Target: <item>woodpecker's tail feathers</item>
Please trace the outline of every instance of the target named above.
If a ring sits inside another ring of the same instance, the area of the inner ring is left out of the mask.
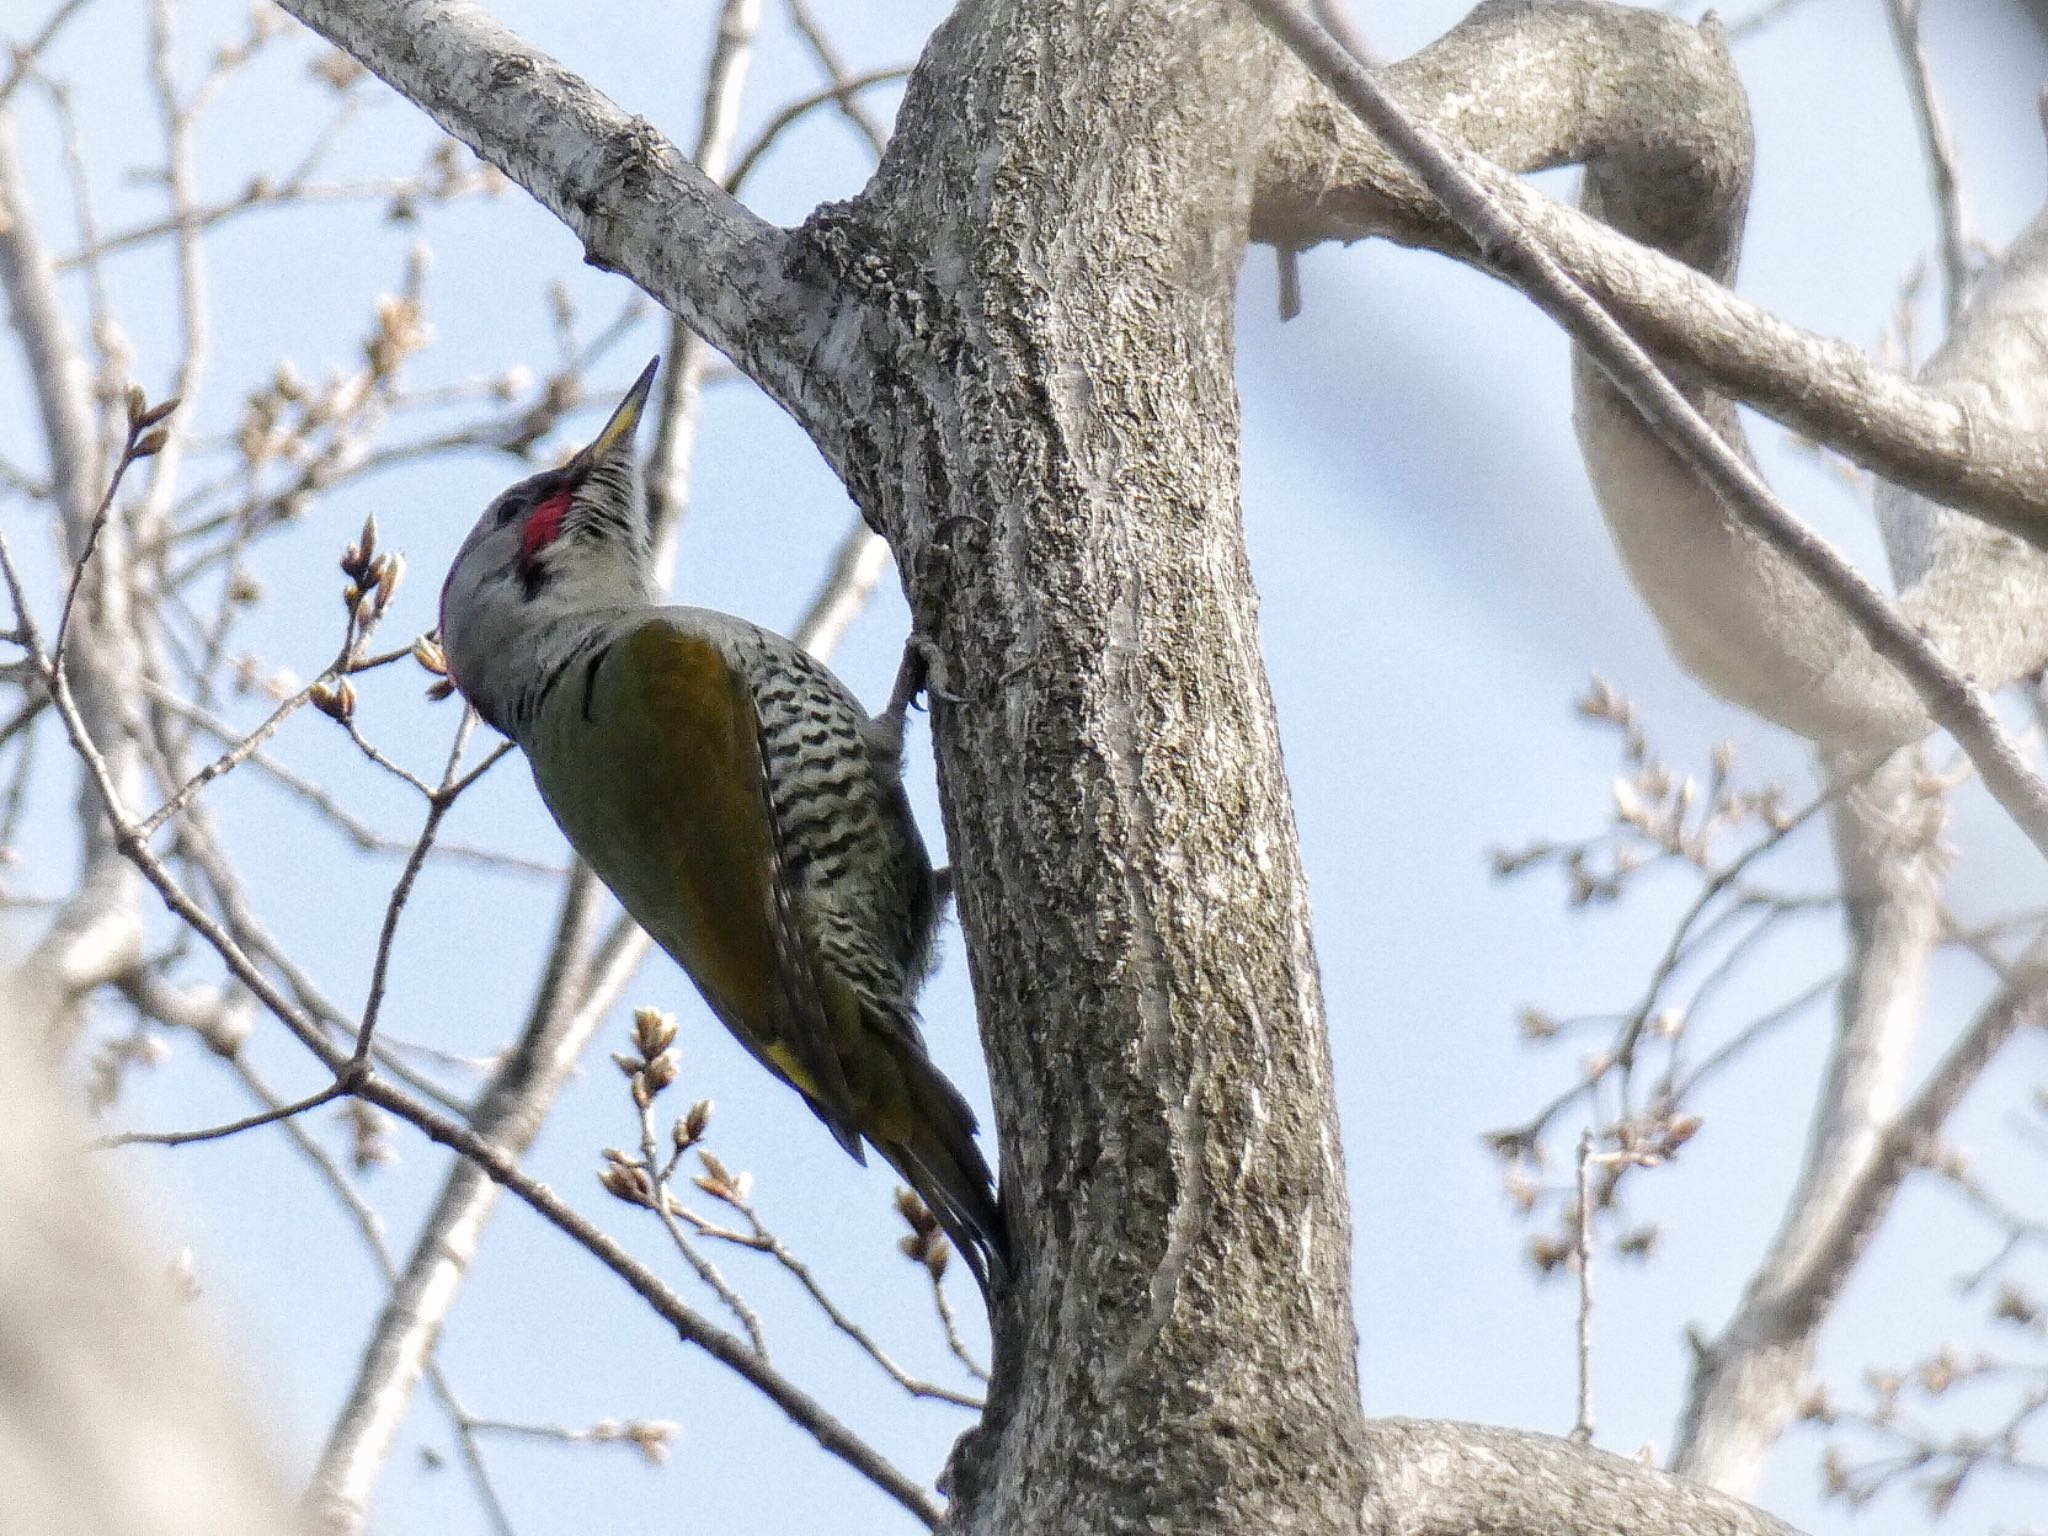
[[[994,1284],[1005,1284],[1011,1263],[1007,1226],[989,1167],[976,1141],[976,1119],[969,1105],[920,1050],[900,1052],[897,1058],[914,1102],[914,1115],[904,1136],[871,1138],[931,1212],[974,1275],[986,1298]]]
[[[877,1146],[908,1183],[967,1265],[986,1299],[994,1286],[1006,1285],[1011,1263],[1006,1223],[987,1165],[970,1142],[965,1162],[949,1149],[935,1146],[922,1137],[916,1142],[880,1142]]]

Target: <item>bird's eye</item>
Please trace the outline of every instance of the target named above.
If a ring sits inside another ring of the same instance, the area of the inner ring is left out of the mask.
[[[527,492],[514,490],[505,494],[497,506],[494,522],[497,527],[505,527],[518,517],[523,515],[529,507],[531,499]]]

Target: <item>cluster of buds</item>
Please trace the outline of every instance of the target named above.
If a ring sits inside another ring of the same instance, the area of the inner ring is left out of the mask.
[[[1623,1232],[1614,1239],[1614,1251],[1622,1257],[1645,1262],[1654,1257],[1663,1233],[1662,1227],[1653,1221]]]
[[[1830,1427],[1837,1422],[1838,1413],[1825,1385],[1816,1382],[1798,1408],[1798,1416],[1801,1421]]]
[[[634,1156],[618,1148],[606,1148],[604,1152],[605,1164],[599,1175],[600,1184],[613,1196],[627,1203],[650,1208],[654,1207],[654,1184],[645,1166]]]
[[[733,1173],[711,1152],[699,1149],[699,1158],[704,1171],[692,1178],[697,1187],[713,1198],[744,1212],[751,1193],[752,1175],[745,1172]]]
[[[1704,1121],[1697,1113],[1679,1111],[1667,1099],[1659,1096],[1639,1119],[1625,1123],[1620,1129],[1620,1150],[1602,1159],[1617,1170],[1624,1164],[1654,1169],[1671,1160],[1681,1148],[1697,1134]]]
[[[1621,734],[1625,758],[1640,763],[1647,753],[1647,740],[1632,703],[1597,673],[1589,681],[1587,692],[1574,702],[1576,711],[1582,718],[1610,725]]]
[[[677,1032],[674,1017],[650,1007],[636,1009],[633,1018],[633,1052],[613,1053],[612,1060],[627,1077],[635,1106],[642,1111],[648,1110],[656,1096],[672,1084],[679,1074],[679,1059],[673,1047]]]
[[[1569,1234],[1537,1233],[1529,1239],[1525,1250],[1528,1261],[1539,1275],[1547,1278],[1564,1270],[1572,1263],[1576,1252],[1576,1242]]]
[[[344,605],[361,631],[366,634],[386,611],[404,574],[404,559],[400,553],[380,551],[375,516],[366,517],[359,540],[346,548],[340,560],[340,568],[348,580],[343,590]]]
[[[358,1173],[366,1173],[383,1164],[396,1164],[399,1160],[397,1150],[389,1135],[389,1121],[385,1115],[360,1099],[349,1097],[337,1115],[346,1130],[350,1141],[352,1165]]]
[[[323,82],[337,94],[345,92],[369,72],[351,56],[342,50],[335,48],[328,50],[308,65],[308,73]]]
[[[168,429],[161,424],[177,409],[180,401],[175,397],[151,406],[141,386],[130,383],[126,393],[127,440],[126,455],[132,460],[150,457],[160,452],[168,442]]]
[[[86,1096],[89,1108],[96,1114],[112,1106],[118,1099],[131,1068],[154,1067],[169,1057],[171,1047],[153,1031],[139,1030],[109,1039],[95,1052],[87,1068]]]
[[[679,1426],[669,1421],[604,1419],[591,1426],[583,1437],[593,1444],[623,1443],[632,1445],[651,1465],[660,1466],[666,1462],[672,1440]]]
[[[2009,1281],[2001,1284],[1996,1294],[1991,1314],[1994,1320],[2032,1329],[2041,1327],[2044,1316],[2043,1307],[2016,1283]]]
[[[342,724],[352,721],[356,709],[357,695],[348,678],[339,678],[331,682],[317,679],[307,690],[308,701],[322,713]]]
[[[707,1132],[714,1102],[709,1099],[700,1099],[693,1104],[687,1113],[677,1119],[672,1129],[671,1139],[675,1153],[679,1156],[702,1142]]]
[[[242,38],[221,44],[212,53],[212,69],[217,74],[224,74],[240,67],[250,61],[264,45],[283,34],[288,25],[286,16],[273,5],[257,4],[250,7],[247,14],[248,30]]]
[[[424,634],[416,638],[410,650],[415,663],[437,679],[426,689],[426,697],[437,702],[452,696],[455,690],[453,680],[450,676],[445,652],[437,634]]]
[[[1609,826],[1592,837],[1569,842],[1538,841],[1519,849],[1497,850],[1491,855],[1495,874],[1505,879],[1544,864],[1559,866],[1568,878],[1568,903],[1575,908],[1620,899],[1632,874],[1670,859],[1678,859],[1711,876],[1727,867],[1718,852],[1722,838],[1749,828],[1765,842],[1783,834],[1795,824],[1782,787],[1771,784],[1750,791],[1733,787],[1734,749],[1725,742],[1714,749],[1706,784],[1675,771],[1654,755],[1633,705],[1598,676],[1574,706],[1580,716],[1619,732],[1624,770],[1612,780]]]
[[[1503,1187],[1517,1215],[1531,1216],[1540,1209],[1556,1215],[1556,1227],[1529,1236],[1524,1256],[1539,1275],[1547,1277],[1571,1269],[1576,1261],[1582,1218],[1579,1199],[1543,1182],[1540,1175],[1549,1158],[1534,1126],[1491,1132],[1486,1142],[1504,1164]],[[1678,1112],[1669,1099],[1659,1098],[1638,1118],[1617,1122],[1600,1133],[1608,1149],[1586,1152],[1585,1189],[1590,1213],[1608,1223],[1621,1219],[1620,1184],[1630,1169],[1660,1167],[1701,1129],[1700,1116]],[[1656,1222],[1646,1222],[1614,1231],[1607,1244],[1616,1256],[1645,1262],[1654,1256],[1664,1232]]]
[[[237,447],[253,471],[274,457],[298,458],[304,455],[293,451],[302,441],[300,433],[282,425],[287,405],[304,400],[304,383],[288,362],[280,364],[275,383],[269,388],[255,391],[247,398],[236,432]]]
[[[414,296],[381,295],[376,302],[376,330],[363,347],[372,377],[377,380],[390,380],[407,357],[423,349],[429,340],[422,307]]]
[[[899,1248],[910,1260],[925,1268],[935,1283],[943,1278],[950,1260],[951,1248],[937,1219],[920,1198],[909,1189],[898,1188],[894,1207],[911,1230],[899,1241]]]

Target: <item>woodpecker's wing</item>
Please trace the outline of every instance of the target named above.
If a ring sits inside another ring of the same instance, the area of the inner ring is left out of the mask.
[[[800,1090],[851,1156],[865,1162],[855,1109],[797,917],[769,795],[758,712],[745,681],[716,640],[657,616],[624,635],[592,683],[600,695],[617,687],[640,698],[617,700],[627,718],[643,721],[651,737],[618,764],[621,781],[658,777],[645,803],[653,814],[639,829],[663,845],[652,862],[644,845],[633,851],[633,867],[659,866],[663,886],[643,893],[624,890],[587,850],[594,869],[691,976],[726,1025],[756,1057]]]

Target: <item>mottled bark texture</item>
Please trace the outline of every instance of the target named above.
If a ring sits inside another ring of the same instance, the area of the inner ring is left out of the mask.
[[[804,232],[822,279],[859,315],[866,392],[849,402],[840,463],[862,504],[895,545],[957,703],[936,706],[944,803],[997,1105],[1022,1273],[998,1313],[1001,1346],[988,1415],[951,1469],[963,1530],[1347,1530],[1363,1497],[1346,1217],[1325,1031],[1299,862],[1239,524],[1232,312],[1258,140],[1282,62],[1255,24],[1228,7],[994,6],[964,8],[931,42],[878,178],[856,205],[823,211]]]
[[[1475,1425],[1390,1418],[1371,1423],[1365,1473],[1374,1493],[1358,1528],[1363,1536],[1646,1536],[1794,1536],[1793,1528],[1709,1487],[1644,1466],[1641,1462],[1562,1440]]]

